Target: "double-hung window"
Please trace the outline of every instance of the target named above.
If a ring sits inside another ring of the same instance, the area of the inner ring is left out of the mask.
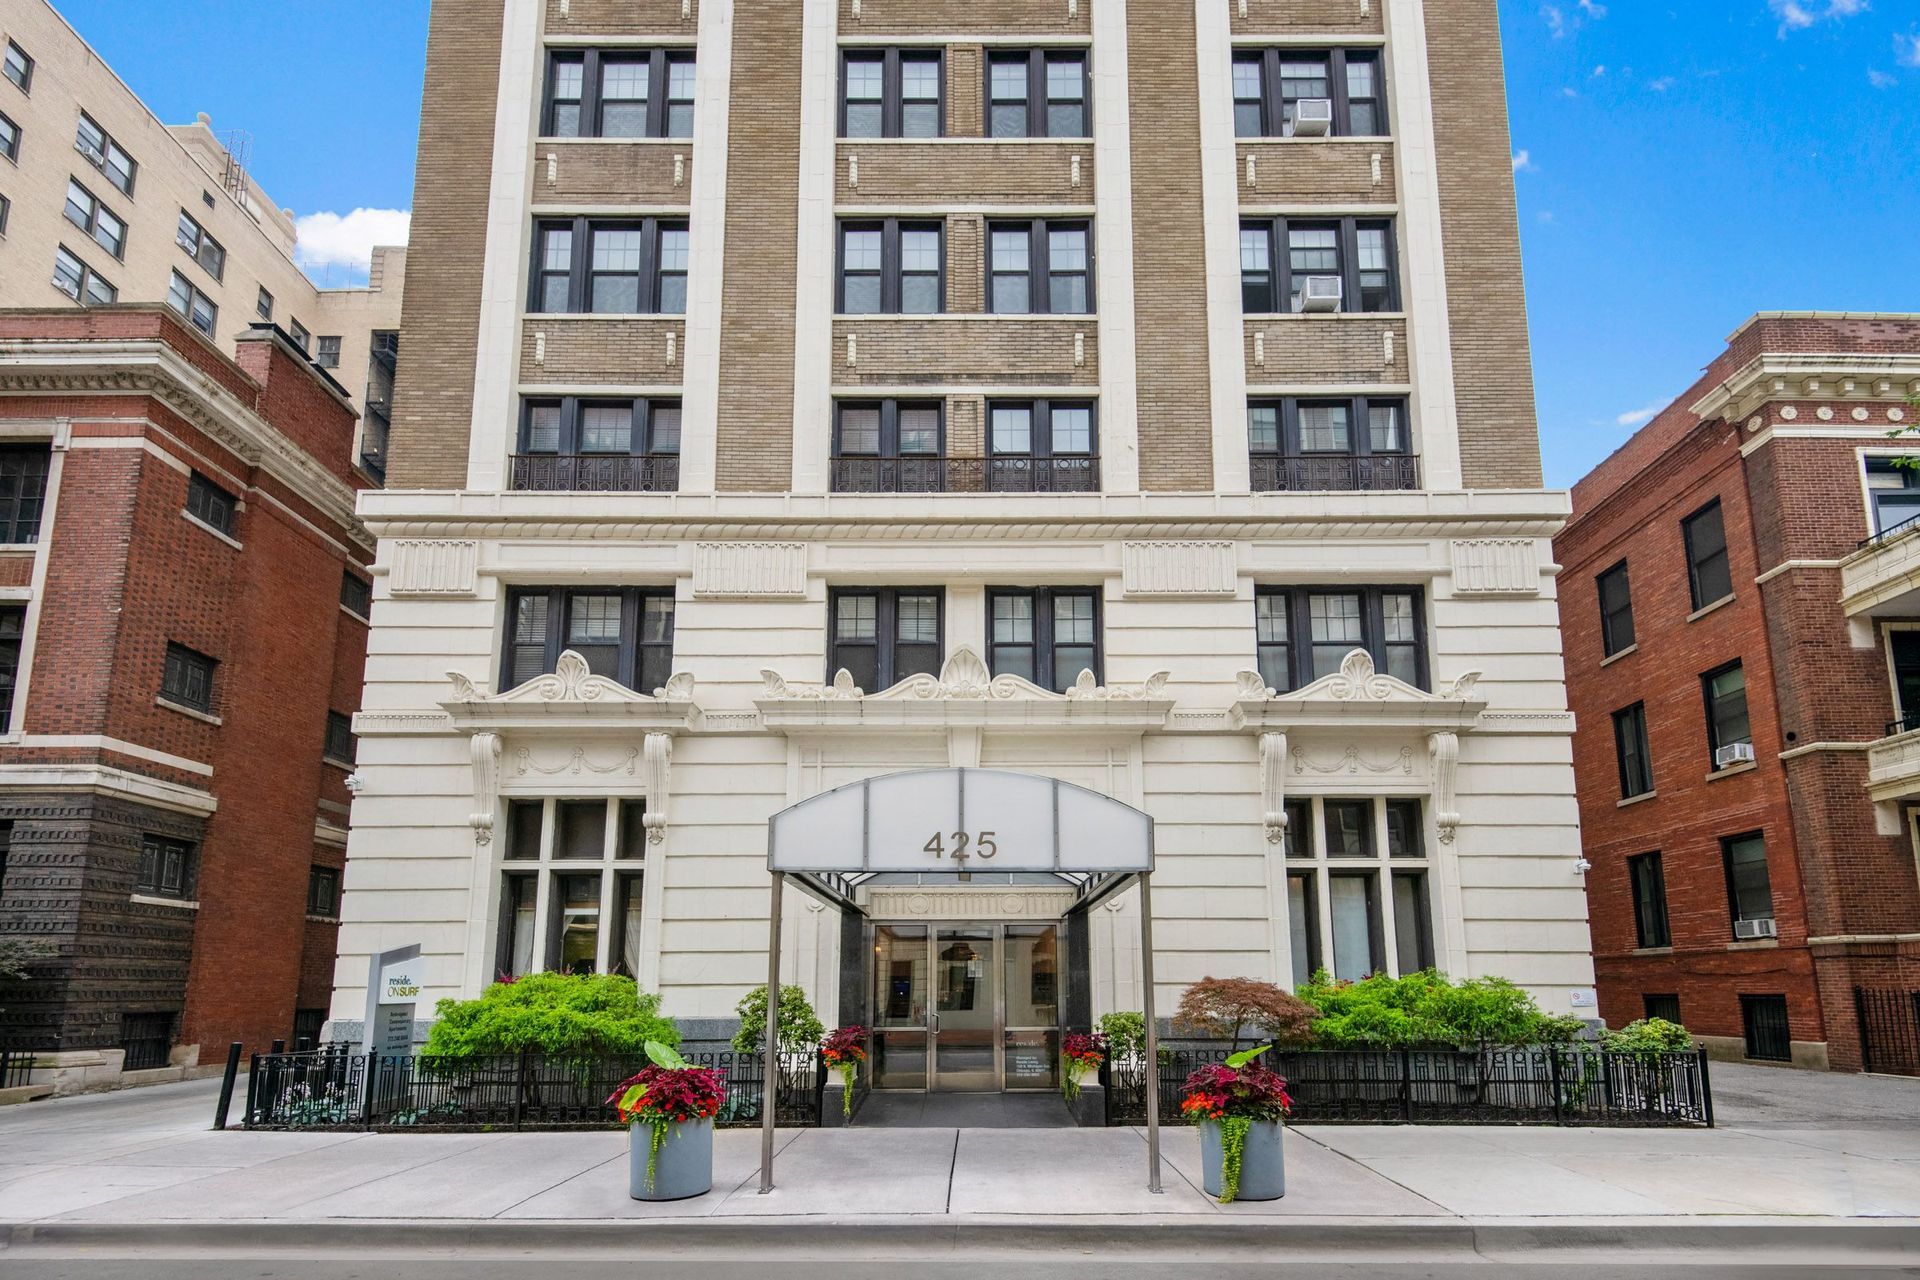
[[[1243,310],[1250,315],[1306,311],[1332,288],[1331,284],[1310,285],[1310,281],[1331,281],[1339,284],[1339,311],[1358,313],[1397,312],[1400,304],[1393,225],[1390,220],[1356,218],[1312,219],[1279,217],[1242,219],[1241,228]]]
[[[1291,588],[1263,586],[1256,589],[1256,639],[1259,668],[1266,685],[1284,694],[1338,672],[1345,658],[1355,650],[1365,650],[1377,669],[1417,688],[1426,688],[1427,672],[1422,592],[1416,588],[1376,587],[1353,589]]]
[[[1875,457],[1866,459],[1866,482],[1871,504],[1872,527],[1875,534],[1883,534],[1906,525],[1920,517],[1920,469],[1900,465],[1897,459],[1889,457]]]
[[[542,136],[566,138],[690,138],[693,133],[696,63],[692,50],[590,49],[550,51],[541,127]]]
[[[30,92],[35,64],[34,59],[16,42],[9,40],[6,45],[4,57],[0,62],[0,72],[23,92]]]
[[[342,340],[341,336],[319,336],[313,361],[319,368],[334,369],[340,366]]]
[[[1627,858],[1634,914],[1637,947],[1643,949],[1671,946],[1662,856],[1658,851]]]
[[[0,604],[0,733],[9,732],[15,699],[24,629],[25,606],[20,604]],[[0,859],[4,858],[4,850],[0,848]],[[4,864],[0,863],[0,873]]]
[[[21,133],[19,126],[9,117],[0,112],[0,156],[10,161],[17,162],[20,147]]]
[[[57,289],[82,305],[102,305],[117,301],[117,288],[98,274],[76,254],[63,244],[56,247],[52,282]]]
[[[215,659],[179,644],[170,642],[166,648],[160,694],[163,699],[203,713],[211,713],[214,702],[214,674],[217,663]]]
[[[146,895],[188,900],[193,897],[196,875],[196,848],[188,842],[148,834],[142,837],[140,855],[133,892]]]
[[[989,255],[988,301],[992,312],[1006,314],[1089,314],[1093,309],[1091,226],[1085,222],[992,222],[988,223]]]
[[[1245,49],[1235,54],[1232,72],[1235,131],[1240,138],[1295,137],[1303,101],[1326,102],[1332,117],[1324,132],[1328,136],[1382,136],[1387,128],[1384,78],[1379,50],[1366,49],[1304,50],[1291,48]],[[1309,119],[1326,118],[1309,111]]]
[[[82,113],[77,126],[75,148],[106,175],[109,181],[125,195],[132,196],[138,165],[90,116]]]
[[[124,257],[127,229],[125,221],[102,203],[80,182],[70,178],[64,210],[66,219],[117,259]]]
[[[1098,435],[1094,402],[1066,400],[994,400],[987,402],[989,458],[988,463],[988,489],[995,492],[1097,492],[1099,488],[1098,463]]]
[[[542,220],[536,223],[529,309],[536,313],[683,314],[686,306],[689,236],[687,222],[651,218],[618,221],[581,218],[566,220]]]
[[[542,970],[579,974],[614,973],[632,976],[639,972],[644,913],[643,870],[648,844],[645,800],[628,795],[600,799],[517,799],[508,802],[495,970],[511,978]]]
[[[944,55],[937,49],[862,49],[843,51],[840,137],[855,139],[888,138],[937,138],[944,134]]]
[[[45,500],[51,452],[47,443],[0,446],[0,544],[27,545],[37,543]]]
[[[1623,560],[1601,574],[1597,580],[1604,656],[1612,657],[1636,644],[1630,582],[1627,562]]]
[[[178,269],[171,272],[167,304],[210,339],[214,336],[217,323],[218,309],[210,297],[191,282]]]
[[[1652,793],[1654,787],[1644,703],[1637,703],[1613,713],[1614,733],[1622,799],[1629,799]]]
[[[1342,980],[1358,980],[1372,973],[1410,974],[1434,965],[1427,843],[1422,802],[1412,797],[1326,798],[1295,800],[1287,804],[1286,854],[1288,927],[1294,980],[1297,985],[1324,968]]]
[[[1363,397],[1335,399],[1290,398],[1250,400],[1248,410],[1249,451],[1252,462],[1252,488],[1257,492],[1393,489],[1410,489],[1417,485],[1405,399],[1397,397]]]
[[[288,335],[291,341],[304,353],[309,352],[311,348],[311,333],[296,317],[289,320]]]
[[[357,754],[357,742],[352,730],[351,717],[344,713],[329,710],[327,714],[322,758],[349,765],[353,764]]]
[[[1733,589],[1721,503],[1717,498],[1682,522],[1687,555],[1692,606],[1695,612],[1732,595]]]
[[[1081,50],[1035,50],[993,52],[988,59],[988,136],[996,138],[1048,137],[1061,138],[1083,138],[1089,136],[1088,107],[1090,96],[1086,53]]]
[[[274,309],[274,297],[266,288],[260,287],[257,292],[256,305],[256,314],[263,321],[272,322]]]
[[[1753,937],[1769,936],[1762,930],[1743,931],[1737,926],[1746,922],[1763,921],[1772,922],[1775,917],[1765,845],[1762,833],[1752,832],[1722,840],[1723,859],[1731,914],[1737,938],[1749,933]]]
[[[834,491],[860,493],[939,492],[946,488],[943,402],[884,399],[836,401],[832,447]]]
[[[875,221],[848,221],[840,223],[838,311],[842,314],[937,314],[944,310],[944,227],[943,223],[886,219]]]
[[[1082,671],[1091,671],[1096,682],[1102,680],[1099,588],[988,588],[988,615],[989,664],[993,675],[1012,674],[1062,694],[1074,685]]]
[[[1752,739],[1743,666],[1735,660],[1701,676],[1706,712],[1709,756],[1715,770],[1736,762],[1731,759],[1721,760],[1722,749],[1741,745],[1751,747]]]
[[[827,677],[831,681],[841,669],[848,672],[856,685],[869,693],[887,689],[915,675],[937,675],[943,659],[944,595],[939,588],[838,588],[829,593],[830,648]]]
[[[339,905],[339,890],[341,875],[340,869],[311,864],[306,912],[310,916],[328,919],[337,918]]]
[[[523,490],[669,492],[677,490],[681,436],[682,407],[679,398],[638,397],[614,399],[555,397],[524,400],[513,487]]]
[[[501,688],[509,690],[554,670],[562,653],[573,650],[585,660],[592,673],[646,694],[664,686],[671,674],[674,602],[671,588],[521,588],[509,592]]]
[[[198,472],[190,473],[185,510],[188,515],[222,534],[233,537],[238,499]]]
[[[176,232],[176,243],[216,281],[223,280],[226,255],[224,247],[205,230],[193,216],[183,209],[179,215]]]

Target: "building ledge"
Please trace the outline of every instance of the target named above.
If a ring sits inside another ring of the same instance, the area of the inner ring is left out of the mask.
[[[1868,745],[1868,776],[1866,786],[1870,799],[1876,802],[1895,801],[1920,796],[1920,729],[1914,729],[1884,738]]]
[[[1731,604],[1737,598],[1734,593],[1729,594],[1698,609],[1687,616],[1685,622],[1691,623],[1704,618]]]
[[[1637,652],[1638,648],[1637,643],[1625,647],[1604,658],[1599,665],[1603,668],[1621,660]]]
[[[1480,672],[1467,672],[1448,684],[1442,693],[1429,693],[1376,670],[1370,653],[1356,648],[1343,661],[1341,670],[1296,692],[1278,693],[1266,687],[1258,672],[1242,672],[1231,716],[1235,729],[1286,730],[1310,728],[1353,729],[1371,728],[1409,732],[1466,731],[1475,728],[1488,703],[1473,696]]]
[[[565,731],[666,732],[687,731],[696,725],[700,713],[692,700],[693,676],[678,673],[652,695],[639,693],[603,677],[592,675],[585,658],[570,649],[560,656],[554,673],[540,676],[504,693],[487,693],[470,677],[456,671],[447,673],[454,686],[454,696],[440,704],[450,717],[453,729],[469,733],[545,729]]]
[[[1862,547],[1840,561],[1842,610],[1847,617],[1874,616],[1904,616],[1920,612],[1920,522],[1914,522],[1912,526]]]

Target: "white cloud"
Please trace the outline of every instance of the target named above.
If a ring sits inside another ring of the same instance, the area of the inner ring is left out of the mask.
[[[1607,7],[1592,0],[1578,0],[1580,9],[1586,16],[1596,20],[1606,18],[1608,11]]]
[[[1780,33],[1783,38],[1791,31],[1804,30],[1822,21],[1839,21],[1856,16],[1869,10],[1869,0],[1768,0],[1769,9],[1780,22]]]
[[[1903,66],[1920,68],[1920,34],[1910,33],[1895,35],[1896,60]]]
[[[1883,90],[1894,87],[1898,82],[1897,77],[1874,68],[1869,68],[1868,73],[1869,82],[1874,88]]]
[[[1570,12],[1563,4],[1549,2],[1541,5],[1540,15],[1553,39],[1560,39],[1579,29],[1588,20],[1597,21],[1606,17],[1608,12],[1606,5],[1590,0],[1575,0],[1574,11]]]
[[[362,272],[370,266],[372,248],[384,245],[405,245],[408,239],[410,212],[405,210],[356,208],[346,215],[323,211],[296,218],[297,245],[295,257],[301,266],[309,268],[341,267]]]
[[[1667,93],[1676,83],[1675,77],[1661,77],[1652,81],[1648,82],[1648,88],[1654,92]]]
[[[1638,427],[1650,421],[1667,407],[1667,402],[1663,401],[1644,408],[1620,414],[1616,417],[1616,424],[1621,427]]]
[[[1522,149],[1513,154],[1512,160],[1513,173],[1534,171],[1534,167],[1529,150]]]

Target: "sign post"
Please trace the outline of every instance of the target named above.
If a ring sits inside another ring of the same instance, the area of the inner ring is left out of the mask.
[[[375,954],[370,957],[362,1053],[383,1057],[411,1056],[415,1009],[424,986],[419,945],[415,944]]]

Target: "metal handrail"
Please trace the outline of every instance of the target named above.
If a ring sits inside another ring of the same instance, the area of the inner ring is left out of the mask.
[[[1920,512],[1913,516],[1859,541],[1856,545],[1857,551],[1903,538],[1907,535],[1920,529]]]
[[[1251,489],[1255,492],[1377,491],[1410,490],[1419,488],[1418,460],[1410,455],[1295,455],[1255,454],[1250,457]]]
[[[678,488],[680,461],[678,454],[521,454],[512,455],[510,487],[515,491],[552,492],[675,492]]]
[[[1036,457],[1025,455],[1004,455],[961,457],[924,455],[893,457],[843,457],[831,459],[832,492],[859,494],[927,493],[1098,493],[1101,489],[1100,462],[1096,456]]]

